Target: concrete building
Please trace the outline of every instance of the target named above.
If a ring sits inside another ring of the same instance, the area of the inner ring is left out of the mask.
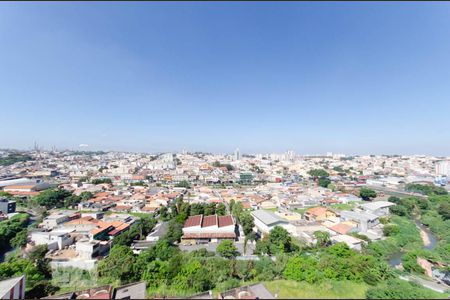
[[[2,212],[4,214],[14,213],[16,210],[16,201],[13,201],[6,198],[0,198],[0,212]]]
[[[444,161],[440,161],[435,164],[435,174],[438,175],[442,175],[449,176],[450,178],[450,161],[448,160],[442,160]]]
[[[23,276],[15,277],[13,278],[0,281],[0,299],[25,299],[25,275],[21,275]]]
[[[394,206],[397,204],[387,201],[375,201],[377,202],[372,202],[359,205],[362,209],[372,214],[379,216],[387,216],[390,214],[389,207]]]
[[[106,254],[109,250],[110,244],[110,242],[103,241],[99,241],[84,239],[82,239],[75,244],[76,246],[76,252],[77,252],[80,259],[84,259],[88,260],[97,257],[97,256]]]
[[[49,250],[60,250],[72,244],[73,244],[73,238],[68,234],[72,231],[53,231],[49,232],[37,231],[31,233],[30,236],[31,241],[35,243],[35,245],[41,245],[46,244]]]
[[[361,232],[365,232],[377,225],[379,224],[379,218],[377,215],[370,213],[362,211],[341,211],[340,215],[341,221],[351,221],[355,222],[357,227]]]
[[[240,151],[238,147],[234,152],[234,159],[235,161],[239,161],[241,157],[240,155]]]
[[[272,212],[263,210],[256,210],[251,212],[251,214],[254,218],[254,222],[257,234],[258,234],[262,237],[270,232],[274,227],[279,226],[285,227],[286,226],[290,224],[287,220],[283,219]]]

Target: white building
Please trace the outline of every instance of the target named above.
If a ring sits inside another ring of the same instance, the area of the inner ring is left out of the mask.
[[[0,299],[25,299],[25,275],[20,276],[12,278],[5,280],[0,281]]]
[[[270,232],[273,228],[277,226],[288,227],[289,223],[288,221],[283,219],[275,214],[269,211],[263,210],[256,210],[251,212],[252,217],[253,215],[255,227],[258,234],[262,237]]]
[[[46,244],[49,250],[56,250],[56,249],[60,250],[69,245],[73,244],[73,238],[68,234],[72,231],[60,231],[44,232],[40,231],[32,232],[30,236],[31,241],[35,243],[35,245],[41,245]]]
[[[379,216],[387,216],[390,214],[389,207],[394,206],[397,204],[387,201],[374,201],[376,202],[365,203],[360,205],[361,208],[367,212]]]
[[[239,161],[240,159],[240,151],[238,147],[234,152],[234,159],[235,161]]]
[[[436,163],[435,167],[435,171],[436,175],[441,175],[450,176],[450,161],[448,160],[444,160]]]

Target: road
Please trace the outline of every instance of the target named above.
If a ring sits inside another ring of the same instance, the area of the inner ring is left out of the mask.
[[[384,187],[369,185],[365,186],[376,191],[380,191],[393,196],[403,196],[401,197],[408,196],[413,196],[423,198],[427,198],[427,196],[417,193],[413,193],[395,189]]]
[[[449,285],[443,284],[439,284],[433,281],[426,280],[412,275],[403,275],[398,277],[400,278],[400,279],[408,281],[412,281],[417,283],[426,288],[431,289],[437,292],[444,293],[448,290],[450,289]]]

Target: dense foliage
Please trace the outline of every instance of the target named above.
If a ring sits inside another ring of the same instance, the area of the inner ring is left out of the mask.
[[[359,193],[361,198],[366,201],[376,197],[377,195],[375,191],[371,189],[365,188],[361,188]]]
[[[312,177],[316,179],[318,178],[325,177],[329,177],[329,173],[324,170],[325,169],[314,169],[309,171],[308,170],[308,174]]]
[[[57,290],[57,288],[51,285],[50,281],[51,275],[50,268],[48,264],[48,259],[44,258],[47,251],[47,246],[45,245],[35,247],[33,251],[29,252],[28,256],[24,258],[20,257],[13,257],[9,260],[0,264],[0,280],[7,279],[17,276],[26,275],[26,288],[25,290],[27,299],[32,298],[38,298],[43,297]]]
[[[338,243],[325,249],[324,251],[316,252],[315,255],[298,254],[290,258],[284,271],[284,275],[286,279],[290,279],[298,281],[305,281],[309,283],[314,283],[319,282],[325,279],[340,280],[349,280],[357,282],[363,282],[373,285],[393,277],[393,273],[387,264],[378,260],[372,256],[358,253],[348,248],[346,244],[342,243]]]
[[[387,281],[383,284],[375,287],[368,288],[366,295],[368,299],[431,299],[436,298],[442,295],[431,290],[425,289],[414,283],[398,279],[395,279]]]
[[[31,156],[23,154],[16,153],[12,153],[5,157],[1,157],[0,160],[0,166],[8,166],[13,164],[17,162],[24,162],[29,161],[34,159]]]
[[[16,239],[16,237],[19,233],[23,235],[22,231],[28,226],[29,218],[28,214],[19,214],[14,216],[10,219],[0,222],[0,251],[4,250],[8,248],[12,245],[12,246],[16,246],[19,242],[19,238]]]
[[[99,179],[94,179],[90,182],[93,184],[111,184],[112,182],[113,181],[109,178],[103,178]]]
[[[191,186],[190,182],[186,180],[183,180],[179,182],[174,186],[177,187],[182,187],[187,189],[191,188]]]
[[[152,230],[156,224],[156,220],[151,216],[143,217],[138,220],[126,231],[117,236],[113,241],[114,245],[130,246],[134,240],[139,240],[145,238]]]
[[[72,194],[72,192],[59,188],[54,189],[50,189],[43,191],[38,195],[34,197],[29,202],[34,203],[40,206],[44,206],[48,209],[55,208],[69,208],[74,207],[80,203],[83,197]]]
[[[213,164],[213,166],[218,168],[222,167],[226,167],[227,170],[230,171],[234,170],[234,167],[230,164],[223,164],[218,161],[215,161]]]
[[[405,190],[430,196],[431,195],[447,195],[448,193],[445,188],[436,186],[432,184],[417,184],[411,183],[406,185]]]

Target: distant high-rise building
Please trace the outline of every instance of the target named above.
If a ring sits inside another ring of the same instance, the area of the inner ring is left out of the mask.
[[[450,176],[450,161],[446,160],[442,161],[440,161],[436,163],[435,167],[435,171],[436,175],[441,175]]]
[[[236,161],[240,160],[240,153],[239,148],[237,148],[234,153],[234,160]]]

